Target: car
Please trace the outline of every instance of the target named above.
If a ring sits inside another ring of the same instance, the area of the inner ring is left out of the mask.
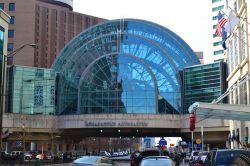
[[[245,162],[247,164],[245,165],[250,165],[250,152],[249,150],[239,149],[220,149],[216,150],[213,150],[209,152],[206,158],[204,165],[207,166],[225,165],[232,165],[235,163]],[[244,164],[239,164],[242,165]],[[235,165],[237,165],[236,163]]]
[[[173,160],[166,156],[151,156],[149,157],[143,158],[140,163],[139,166],[175,166],[175,162],[174,164]]]
[[[71,166],[87,165],[96,166],[114,166],[114,164],[112,160],[108,157],[104,156],[83,156],[75,160],[71,163]]]
[[[190,166],[194,165],[195,161],[196,160],[197,160],[199,152],[200,151],[192,151],[190,156],[189,163]]]
[[[10,154],[11,158],[15,159],[19,158],[17,159],[21,159],[25,156],[24,155],[23,151],[12,151]]]
[[[199,165],[197,166],[202,165],[203,165],[207,156],[208,152],[206,151],[202,151],[204,152],[199,152],[198,156],[195,156],[192,164],[196,166]]]
[[[106,151],[100,151],[99,155],[102,156],[111,157],[110,153]]]
[[[5,151],[1,151],[1,159],[4,160],[9,160],[11,156],[10,155],[10,154]]]
[[[135,152],[138,154],[135,155],[131,155],[130,160],[130,165],[133,166],[138,166],[142,159],[149,156],[160,156],[160,151],[157,149],[147,149],[143,151],[138,153],[139,152]]]
[[[28,152],[24,154],[24,161],[29,161],[33,159],[33,155],[30,153]]]

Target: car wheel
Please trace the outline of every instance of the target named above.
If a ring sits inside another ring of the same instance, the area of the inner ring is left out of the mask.
[[[25,160],[30,160],[30,157],[25,157]]]

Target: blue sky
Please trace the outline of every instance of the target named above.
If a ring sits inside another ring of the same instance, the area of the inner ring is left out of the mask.
[[[134,18],[147,20],[155,22],[168,28],[178,34],[182,38],[191,46],[194,51],[205,51],[205,55],[209,44],[209,33],[211,29],[211,0],[153,0],[155,1],[149,0],[74,0],[74,11],[107,19],[128,18]]]

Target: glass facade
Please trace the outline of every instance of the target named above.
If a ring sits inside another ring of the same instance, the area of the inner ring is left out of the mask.
[[[16,66],[11,66],[8,70],[7,74],[9,78],[7,84],[7,108],[8,112],[14,113],[33,114],[55,114],[55,87],[56,77],[54,69],[48,69],[36,68]]]
[[[174,113],[180,113],[182,109],[181,83],[182,83],[180,72],[185,67],[195,65],[200,63],[192,49],[177,35],[168,29],[154,23],[142,20],[128,19],[114,20],[103,23],[93,27],[81,33],[65,46],[54,63],[52,67],[59,75],[57,94],[57,114],[75,114],[98,113]],[[39,87],[36,91],[40,92]]]
[[[196,102],[211,102],[225,92],[226,88],[225,86],[226,72],[225,66],[226,66],[224,62],[216,62],[216,63],[200,65],[185,68],[183,72],[184,84],[183,86],[184,90],[184,113],[188,113],[188,110],[189,106]]]

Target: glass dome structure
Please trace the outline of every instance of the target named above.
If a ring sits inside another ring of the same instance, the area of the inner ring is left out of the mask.
[[[90,28],[76,36],[73,40],[70,41],[60,53],[52,66],[59,75],[57,98],[57,114],[64,114],[118,113],[146,113],[150,114],[157,113],[180,113],[182,108],[181,81],[180,71],[185,67],[195,65],[200,63],[195,54],[185,41],[169,29],[154,23],[148,21],[135,19],[123,19],[119,20],[113,20],[102,23]]]

